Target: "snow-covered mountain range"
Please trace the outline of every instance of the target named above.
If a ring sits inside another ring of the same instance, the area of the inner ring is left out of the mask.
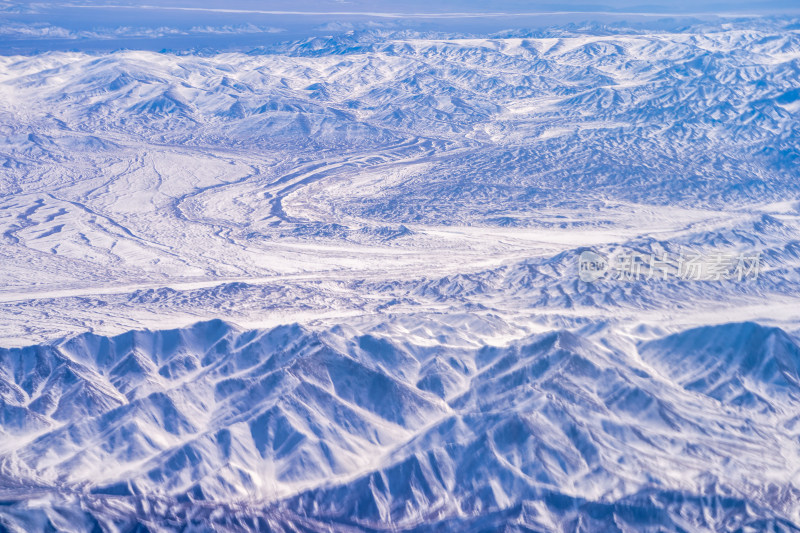
[[[651,335],[624,335],[609,327],[546,331],[500,345],[486,345],[482,337],[509,328],[498,319],[447,315],[446,319],[399,318],[362,331],[341,326],[315,331],[297,324],[265,330],[242,330],[219,320],[177,330],[129,332],[110,338],[87,333],[53,345],[0,350],[3,410],[3,524],[10,529],[67,528],[66,524],[124,530],[137,520],[149,527],[198,525],[238,529],[264,522],[276,530],[495,530],[636,530],[642,527],[674,530],[797,529],[798,407],[800,403],[800,342],[785,331],[748,322],[696,328],[646,341]]]
[[[347,30],[238,51],[58,51],[0,56],[0,523],[0,531],[246,530],[289,531],[794,531],[800,529],[800,180],[800,23],[790,17],[760,17],[576,24],[490,34],[382,27]],[[578,256],[587,249],[608,257],[760,254],[760,272],[746,279],[578,279]]]

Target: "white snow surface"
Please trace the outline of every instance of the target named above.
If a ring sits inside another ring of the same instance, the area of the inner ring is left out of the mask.
[[[800,193],[800,24],[785,18],[748,18],[655,31],[634,26],[573,26],[482,37],[373,30],[286,43],[245,53],[55,52],[0,57],[0,347],[0,530],[128,530],[138,524],[157,530],[394,531],[427,530],[592,531],[768,529],[792,532],[800,528]],[[578,281],[577,256],[588,247],[602,253],[762,253],[759,279],[711,281]]]

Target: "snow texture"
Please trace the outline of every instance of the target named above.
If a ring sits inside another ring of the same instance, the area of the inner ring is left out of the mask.
[[[799,531],[800,510],[800,22],[790,15],[624,14],[636,4],[619,2],[589,17],[576,2],[565,2],[564,13],[508,14],[520,4],[464,4],[462,11],[410,3],[398,11],[329,2],[313,15],[286,14],[311,7],[275,2],[269,10],[243,0],[219,14],[198,3],[103,6],[0,2],[0,429],[0,531]],[[762,253],[758,279],[706,281],[662,279],[579,281],[577,258],[588,248],[600,254]],[[115,10],[126,24],[95,24]],[[687,1],[672,10],[716,9]],[[85,9],[86,21],[57,17]],[[146,10],[169,15],[154,25]]]

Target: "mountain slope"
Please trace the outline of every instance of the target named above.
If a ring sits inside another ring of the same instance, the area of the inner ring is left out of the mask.
[[[503,345],[483,345],[467,331],[443,345],[420,336],[417,343],[404,341],[393,330],[359,332],[348,327],[316,332],[296,325],[244,331],[219,320],[179,330],[130,332],[112,338],[86,334],[52,345],[0,351],[0,380],[6,393],[2,412],[7,439],[2,452],[2,471],[9,481],[36,493],[55,491],[98,506],[98,517],[113,512],[100,503],[112,497],[137,507],[144,497],[220,508],[244,501],[243,516],[264,509],[298,527],[307,520],[369,528],[425,529],[436,524],[511,524],[568,530],[576,520],[608,525],[614,516],[646,526],[718,529],[731,525],[776,523],[788,529],[800,512],[790,497],[777,504],[774,493],[793,494],[791,465],[800,458],[790,445],[796,438],[795,414],[800,398],[782,389],[795,385],[787,368],[800,350],[797,340],[779,329],[747,323],[684,331],[635,346],[617,336],[618,348],[603,347],[590,337],[562,331],[539,334]],[[723,396],[716,381],[703,388],[683,377],[708,375],[708,365],[728,353],[721,366],[747,378],[726,381]],[[759,396],[771,408],[752,410],[751,402],[741,402],[756,380],[778,391]],[[19,520],[14,503],[0,514],[6,520]],[[118,512],[130,520],[143,519],[133,508]],[[713,501],[715,519],[702,518]]]

